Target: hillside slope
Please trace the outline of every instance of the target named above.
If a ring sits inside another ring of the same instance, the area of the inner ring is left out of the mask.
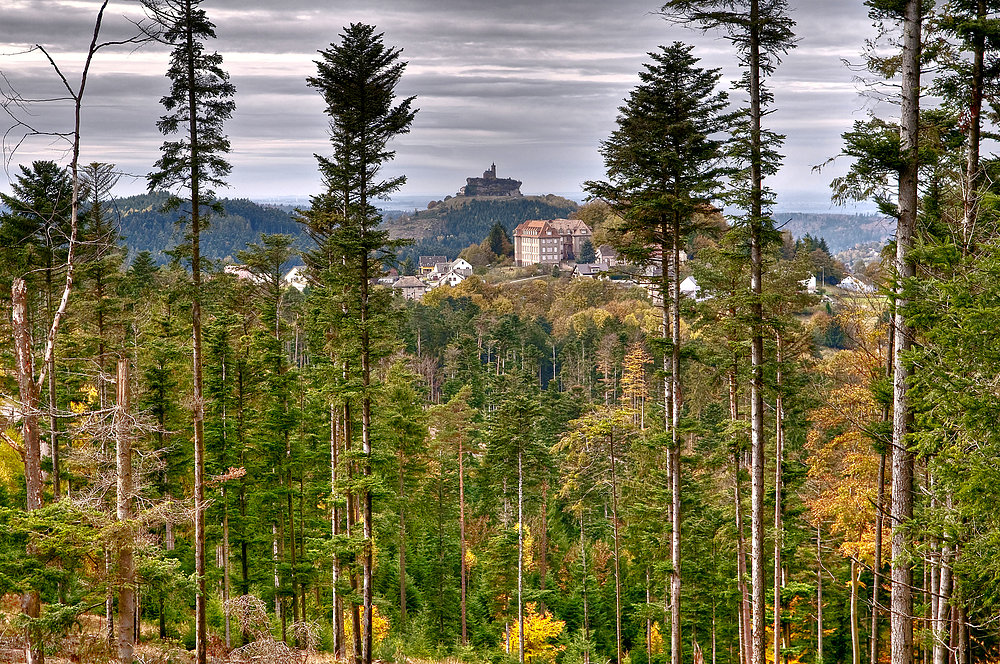
[[[503,197],[455,197],[439,202],[432,202],[429,209],[411,214],[405,214],[386,220],[386,226],[394,238],[409,238],[414,240],[414,246],[406,251],[416,255],[441,254],[453,258],[471,244],[481,242],[495,223],[499,221],[510,234],[518,224],[530,219],[550,219],[563,218],[577,210],[577,204],[570,200],[552,194],[544,196]]]
[[[237,252],[245,249],[248,243],[259,242],[261,234],[283,233],[296,236],[296,246],[302,248],[306,239],[300,226],[288,212],[274,207],[262,206],[246,199],[222,199],[225,215],[212,215],[208,228],[201,235],[201,250],[204,257],[212,260],[235,259]],[[162,208],[168,198],[165,193],[139,195],[118,199],[115,204],[121,215],[121,232],[124,244],[128,247],[129,260],[141,251],[150,251],[158,264],[170,260],[166,252],[175,248],[183,241],[184,229],[175,222],[186,214],[186,208],[165,213]]]
[[[795,238],[801,238],[808,234],[814,237],[825,239],[832,253],[852,248],[856,245],[883,241],[892,236],[895,230],[895,222],[887,217],[875,214],[861,214],[857,215],[824,213],[777,212],[773,216],[776,224],[782,230],[789,231]]]

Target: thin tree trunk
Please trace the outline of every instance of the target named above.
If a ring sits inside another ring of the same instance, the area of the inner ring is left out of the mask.
[[[941,546],[938,556],[938,588],[932,632],[933,636],[933,664],[947,664],[949,652],[949,629],[951,624],[950,615],[952,608],[950,602],[952,581],[950,561],[950,547],[946,544]]]
[[[751,664],[765,664],[765,603],[764,544],[764,435],[763,372],[764,366],[762,284],[763,254],[763,184],[761,124],[762,120],[760,35],[761,27],[759,0],[750,0],[749,15],[748,55],[750,110],[750,182],[751,186],[750,207],[750,267],[751,295],[750,307],[751,385],[751,575],[752,589]]]
[[[25,454],[26,507],[29,512],[42,508],[41,439],[38,421],[39,390],[34,378],[34,362],[31,345],[30,322],[28,311],[26,281],[22,278],[15,278],[12,283],[12,321],[21,411],[22,438]],[[29,626],[26,641],[26,659],[29,664],[42,664],[45,659],[41,641]],[[30,619],[37,619],[40,615],[40,596],[36,590],[31,590],[22,595],[21,610]],[[28,551],[29,555],[34,551],[29,544]]]
[[[117,494],[116,517],[121,524],[132,519],[132,497],[133,493],[131,448],[130,393],[128,359],[118,359],[117,372],[117,395],[115,428]],[[135,606],[135,572],[131,537],[126,536],[121,539],[118,552],[118,578],[120,586],[118,602],[119,620],[117,651],[120,662],[129,663],[133,661],[134,645],[136,635]]]
[[[360,310],[362,382],[361,398],[362,412],[362,432],[363,474],[366,480],[372,475],[372,430],[371,361],[371,344],[369,328],[369,255],[362,256],[359,284],[361,292],[361,305]],[[363,664],[372,664],[373,561],[374,542],[372,492],[366,488],[362,496],[364,546],[362,563],[363,573],[362,591],[364,608],[364,628],[362,650]],[[367,193],[362,189],[361,196],[361,205],[367,205]]]
[[[886,455],[883,451],[880,455],[878,476],[877,501],[875,519],[875,548],[874,552],[872,597],[869,664],[879,664],[879,637],[880,587],[882,576],[882,539],[883,515],[885,496],[885,481]]]
[[[750,642],[750,607],[749,596],[746,580],[747,573],[746,564],[746,552],[742,503],[741,452],[737,450],[734,459],[734,501],[736,521],[737,543],[737,561],[738,587],[740,595],[739,620],[740,646],[741,661],[745,664],[750,664],[751,659]],[[737,360],[734,354],[733,365],[729,373],[730,395],[730,418],[735,423],[739,418],[737,376]]]
[[[580,539],[583,579],[583,597],[584,631],[585,649],[583,654],[584,664],[590,664],[590,633],[589,614],[588,591],[588,577],[583,510],[581,505],[580,518]]]
[[[521,444],[519,442],[518,453],[518,520],[517,524],[518,532],[518,567],[517,571],[518,613],[518,659],[520,664],[525,664],[524,651],[525,651],[524,634],[523,575],[524,544],[523,539],[523,456]]]
[[[647,661],[650,661],[652,656],[652,618],[648,614],[645,621],[645,645]],[[646,579],[645,590],[647,608],[652,604],[650,570],[648,565],[645,570],[645,577]]]
[[[911,253],[918,201],[918,150],[920,75],[921,0],[906,0],[904,12],[901,75],[901,149],[904,164],[899,176],[899,217],[897,231],[897,283],[894,320],[895,332],[893,395],[892,481],[891,502],[892,554],[891,613],[891,664],[911,664],[913,655],[912,598],[912,570],[906,559],[908,540],[906,528],[913,514],[913,459],[908,438],[912,416],[908,395],[910,371],[904,359],[912,344],[913,331],[904,317],[905,299],[904,293],[905,281],[916,275]]]
[[[331,534],[336,541],[340,531],[338,500],[337,474],[339,443],[338,438],[338,417],[335,404],[330,402],[330,443],[331,465],[331,496],[333,497],[331,509]],[[331,574],[332,610],[332,624],[334,656],[339,659],[344,657],[342,599],[339,594],[337,587],[340,575],[340,569],[339,556],[334,552]]]
[[[776,420],[775,435],[775,476],[774,499],[775,504],[774,517],[774,558],[773,591],[773,663],[779,664],[781,652],[781,594],[782,584],[781,580],[783,539],[782,508],[782,478],[784,443],[784,425],[782,372],[783,350],[781,333],[776,333],[776,395],[775,416]]]
[[[48,359],[48,407],[50,435],[50,450],[52,465],[53,501],[60,500],[61,480],[58,433],[58,422],[56,414],[57,403],[55,369],[55,352]]]
[[[540,551],[538,563],[540,590],[544,593],[546,589],[546,580],[548,568],[548,525],[547,521],[548,501],[548,480],[542,482],[541,524],[540,534]],[[547,609],[543,599],[540,603],[540,613],[544,613]]]
[[[229,608],[228,604],[232,594],[231,579],[231,569],[230,530],[228,496],[228,491],[224,483],[222,490],[223,496],[223,507],[224,511],[223,518],[223,572],[224,576],[223,585],[224,630],[226,650],[232,649],[232,634]]]
[[[616,664],[622,664],[622,658],[621,601],[620,556],[617,485],[615,444],[613,434],[610,440],[610,451],[612,490],[612,510],[614,545],[615,585],[615,614],[616,636]]]
[[[671,664],[681,664],[681,534],[682,522],[681,499],[681,453],[680,422],[682,399],[680,378],[681,362],[679,265],[680,217],[675,213],[671,233],[671,245],[670,250],[672,274],[670,278],[671,322],[671,370],[670,374],[671,390],[671,484],[672,488],[671,505],[672,526],[671,531]]]
[[[823,664],[823,598],[822,593],[823,583],[822,545],[821,528],[821,524],[817,523],[816,538],[817,572],[816,570],[817,586],[817,603],[816,607],[817,629],[817,651],[816,660],[817,664]]]
[[[461,587],[460,609],[461,617],[461,642],[464,647],[468,644],[467,631],[467,610],[466,601],[468,574],[466,543],[465,518],[464,479],[464,446],[463,436],[460,435],[458,453],[459,479],[459,514],[461,567],[460,571]]]
[[[405,489],[404,476],[404,465],[405,461],[402,446],[398,453],[398,487],[400,500],[399,505],[399,550],[398,555],[399,577],[399,599],[400,625],[401,629],[405,629],[406,621],[406,564],[405,507],[406,503],[404,493]]]
[[[969,84],[970,105],[965,179],[963,195],[963,216],[962,220],[963,240],[963,248],[967,251],[971,248],[977,219],[979,196],[978,192],[980,172],[981,115],[984,90],[985,32],[982,26],[987,20],[987,0],[976,0],[976,14],[977,26],[972,36],[973,56],[972,68]]]
[[[850,609],[849,616],[850,624],[851,642],[852,664],[860,664],[861,653],[860,644],[858,610],[857,606],[859,590],[858,575],[860,570],[856,559],[852,557],[850,563],[850,581],[849,585],[850,593]]]
[[[206,606],[207,600],[205,548],[206,544],[204,487],[205,479],[204,413],[201,302],[200,236],[201,226],[201,172],[199,159],[200,151],[199,109],[197,95],[197,76],[194,56],[195,48],[193,31],[189,28],[185,36],[187,53],[192,55],[187,60],[189,149],[192,156],[190,180],[191,198],[191,264],[193,284],[191,310],[193,334],[192,354],[193,374],[193,397],[192,402],[194,461],[194,511],[195,571],[197,583],[195,618],[196,628],[196,664],[207,664],[207,629]],[[185,0],[183,10],[186,17],[191,17],[194,9],[190,0]]]

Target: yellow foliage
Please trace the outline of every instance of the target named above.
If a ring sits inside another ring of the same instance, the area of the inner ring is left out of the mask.
[[[16,491],[19,483],[19,479],[24,475],[24,467],[23,462],[17,452],[8,445],[0,445],[0,481],[6,486],[9,491]],[[20,432],[14,429],[8,429],[6,432],[9,437],[17,442],[21,442]]]
[[[808,501],[814,518],[827,524],[831,532],[843,538],[840,550],[844,556],[865,559],[873,556],[875,533],[875,516],[874,503],[877,497],[877,476],[879,459],[866,430],[881,418],[881,409],[870,390],[871,383],[884,375],[884,348],[880,344],[885,326],[868,310],[856,309],[838,315],[838,322],[849,330],[858,347],[836,353],[817,366],[817,370],[828,377],[831,383],[825,404],[810,412],[812,427],[807,436],[810,485],[814,493]]]
[[[546,662],[550,664],[555,662],[557,654],[563,650],[565,646],[551,644],[548,640],[557,638],[563,631],[565,627],[565,622],[554,618],[550,612],[539,614],[535,603],[526,603],[525,608],[525,622],[524,626],[525,640],[525,662]],[[515,622],[510,632],[508,643],[511,653],[519,652],[519,623]]]
[[[373,646],[382,642],[388,635],[390,631],[390,625],[388,621],[381,613],[377,605],[373,606],[372,621],[372,640]],[[350,609],[344,609],[345,619],[343,620],[345,637],[347,643],[351,642],[353,631],[352,621],[350,618]],[[365,613],[364,606],[360,608],[362,628],[364,627],[364,619]]]
[[[651,629],[650,642],[651,650],[653,654],[659,654],[664,652],[664,643],[659,624],[658,622],[654,622]]]

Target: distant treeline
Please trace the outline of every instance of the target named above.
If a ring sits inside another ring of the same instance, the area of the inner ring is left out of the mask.
[[[808,235],[825,239],[829,246],[829,250],[834,253],[851,248],[858,244],[883,241],[894,234],[895,221],[879,214],[860,214],[856,215],[827,213],[776,212],[773,216],[777,227],[788,232],[798,239]]]

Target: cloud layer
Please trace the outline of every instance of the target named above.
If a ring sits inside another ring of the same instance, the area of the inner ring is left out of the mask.
[[[207,0],[203,6],[217,25],[218,39],[210,46],[222,53],[237,90],[237,113],[227,127],[233,146],[232,195],[259,198],[309,195],[319,187],[313,154],[326,152],[326,119],[319,96],[304,84],[319,50],[336,41],[345,23],[375,23],[389,44],[400,46],[409,65],[399,89],[400,95],[416,95],[419,111],[411,132],[393,143],[398,155],[390,170],[408,175],[404,195],[451,193],[495,160],[501,176],[520,178],[525,192],[576,192],[584,181],[604,175],[597,145],[614,129],[616,110],[637,79],[646,52],[674,40],[693,42],[705,66],[720,67],[728,80],[739,76],[729,43],[665,21],[648,0],[482,0],[349,0],[333,3],[310,0]],[[810,168],[839,152],[840,134],[865,113],[842,58],[855,59],[871,28],[861,1],[802,0],[793,9],[799,42],[771,80],[777,111],[768,119],[773,129],[787,135],[785,166],[771,184],[779,192],[779,207],[823,207],[827,198],[826,185],[835,170],[814,175]],[[151,170],[163,138],[154,128],[165,89],[166,49],[146,46],[138,51],[123,48],[100,53],[87,89],[84,125],[84,160],[116,162],[127,172],[141,175]],[[72,81],[77,75],[99,3],[92,0],[6,0],[0,21],[0,68],[9,83],[27,98],[58,95],[56,81],[39,53],[17,54],[32,43],[44,43]],[[47,130],[64,129],[71,118],[66,104],[32,109],[31,123]],[[111,3],[104,35],[112,39],[128,33],[126,15],[137,20],[135,3]],[[28,141],[13,158],[13,165],[39,158],[61,158],[60,146],[49,139]],[[136,192],[144,186],[138,179],[121,187]]]

